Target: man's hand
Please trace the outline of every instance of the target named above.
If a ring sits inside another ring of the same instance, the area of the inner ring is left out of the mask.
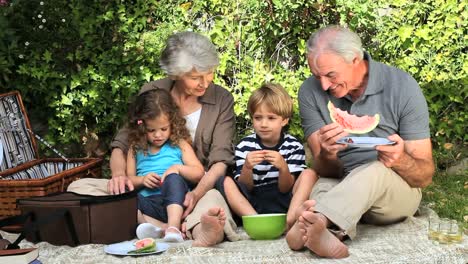
[[[267,152],[268,151],[261,150],[257,150],[259,151],[253,151],[248,153],[245,160],[244,167],[247,167],[245,168],[251,170],[255,167],[254,166],[260,163],[264,160],[265,160],[265,156]]]
[[[161,177],[157,174],[153,172],[151,172],[144,176],[143,181],[143,185],[148,188],[154,189],[155,188],[160,187],[161,183]]]
[[[387,168],[397,167],[401,165],[401,161],[404,154],[404,144],[405,144],[403,140],[399,135],[395,134],[392,135],[387,138],[392,141],[397,142],[393,145],[386,145],[376,146],[376,150],[378,151],[378,160],[384,164]]]
[[[339,124],[335,123],[330,124],[326,125],[319,130],[318,135],[318,139],[320,146],[320,154],[324,157],[328,158],[332,158],[332,159],[336,157],[338,152],[346,148],[348,145],[335,143],[337,140],[348,135]]]
[[[192,191],[191,191],[186,194],[185,199],[183,204],[185,208],[184,212],[182,216],[182,219],[186,218],[192,211],[194,207],[197,203],[200,198]]]
[[[133,191],[134,187],[132,183],[127,176],[115,176],[110,179],[108,183],[108,192],[113,195],[125,193],[126,192],[126,188],[124,187],[127,187],[129,191]]]

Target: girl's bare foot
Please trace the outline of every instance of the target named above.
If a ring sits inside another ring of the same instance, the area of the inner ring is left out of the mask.
[[[219,243],[223,240],[224,236],[224,226],[226,218],[225,214],[224,209],[217,207],[208,210],[208,212],[202,215],[201,218],[200,224],[194,228],[193,232],[193,236],[194,240],[191,246],[200,247],[209,247],[215,245]]]
[[[306,231],[306,233],[303,237],[303,241],[305,242],[305,246],[319,256],[323,257],[332,258],[344,258],[349,256],[348,247],[343,243],[327,229],[327,218],[323,215],[319,213],[308,212],[303,214]]]
[[[305,244],[303,240],[303,236],[305,232],[305,227],[303,223],[301,226],[300,222],[302,221],[302,217],[301,216],[304,211],[309,211],[313,212],[315,204],[316,204],[315,200],[306,200],[301,206],[296,209],[295,215],[296,221],[286,235],[286,240],[288,244],[289,247],[293,250],[300,250],[304,248]],[[303,229],[302,231],[300,230]]]

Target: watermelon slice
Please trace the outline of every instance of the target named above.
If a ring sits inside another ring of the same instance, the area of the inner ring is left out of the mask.
[[[358,116],[350,114],[347,112],[335,107],[330,100],[327,105],[329,110],[331,119],[335,122],[339,124],[343,127],[345,131],[351,134],[364,134],[369,132],[376,128],[380,120],[380,115],[376,114],[373,116]]]
[[[154,239],[152,238],[143,238],[145,239],[137,240],[134,244],[136,250],[129,251],[128,254],[148,253],[156,251],[156,244]]]

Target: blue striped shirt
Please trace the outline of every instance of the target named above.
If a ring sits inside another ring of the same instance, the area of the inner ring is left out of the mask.
[[[302,144],[294,137],[288,134],[283,134],[278,143],[275,147],[267,147],[262,144],[259,138],[256,134],[251,134],[240,141],[235,150],[235,156],[236,168],[235,179],[238,180],[247,155],[249,152],[259,150],[271,150],[278,151],[285,160],[288,166],[290,173],[297,178],[302,171],[306,168],[305,161],[305,152]],[[266,161],[264,161],[254,166],[252,175],[255,187],[270,184],[274,184],[278,182],[279,173],[278,169]]]

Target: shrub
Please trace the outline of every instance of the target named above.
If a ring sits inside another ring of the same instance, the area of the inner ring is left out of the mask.
[[[345,24],[360,34],[365,46],[376,59],[396,66],[412,74],[420,84],[428,101],[431,119],[431,128],[439,164],[444,164],[447,159],[459,159],[467,143],[466,127],[467,115],[463,104],[466,100],[468,63],[466,45],[468,21],[466,4],[458,1],[402,1],[323,0],[315,2],[304,0],[231,1],[209,0],[205,1],[107,0],[100,1],[82,0],[63,1],[13,0],[7,6],[3,0],[0,9],[0,87],[7,90],[20,89],[33,123],[47,122],[48,131],[37,131],[46,136],[47,140],[74,156],[77,151],[87,151],[82,144],[92,138],[99,138],[101,149],[106,150],[113,135],[122,124],[128,101],[144,83],[163,76],[157,62],[165,39],[175,31],[190,29],[208,35],[218,47],[221,55],[221,61],[215,81],[232,91],[236,101],[235,111],[238,118],[238,133],[240,137],[250,131],[250,120],[245,110],[250,92],[266,81],[277,82],[284,86],[294,99],[303,80],[310,75],[305,59],[305,43],[311,32],[325,24]],[[299,138],[303,136],[295,103],[295,115],[290,124],[290,132]]]

